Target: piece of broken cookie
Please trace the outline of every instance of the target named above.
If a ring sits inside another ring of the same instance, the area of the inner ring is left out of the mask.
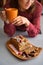
[[[18,36],[14,37],[13,37],[8,41],[7,41],[6,45],[9,50],[13,55],[22,60],[25,60],[30,59],[39,55],[39,54],[42,49],[43,48],[37,47],[31,44],[28,40],[28,39],[21,35]]]

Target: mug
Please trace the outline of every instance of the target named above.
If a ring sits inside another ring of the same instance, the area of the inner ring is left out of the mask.
[[[17,17],[18,13],[18,9],[14,8],[6,8],[5,10],[7,19],[8,19],[10,23],[13,23],[13,19],[15,19]]]

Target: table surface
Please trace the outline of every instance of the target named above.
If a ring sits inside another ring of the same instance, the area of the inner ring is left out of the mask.
[[[11,37],[9,37],[4,33],[3,28],[3,22],[0,18],[0,65],[21,65],[19,64],[24,65],[29,65],[27,64],[32,65],[43,65],[43,51],[39,54],[40,55],[35,58],[31,60],[26,61],[22,61],[13,56],[7,49],[6,46],[6,41]],[[40,34],[33,38],[29,38],[27,34],[27,32],[22,32],[16,31],[15,35],[14,36],[21,34],[28,38],[28,39],[30,42],[31,43],[37,46],[39,46],[43,48],[43,16],[41,16],[41,28],[42,34]]]

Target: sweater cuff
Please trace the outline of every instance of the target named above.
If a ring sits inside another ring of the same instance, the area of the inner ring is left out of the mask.
[[[26,27],[26,31],[29,31],[32,25],[31,23]]]
[[[35,28],[33,24],[30,23],[28,27],[27,26],[26,30],[28,33],[30,37],[35,37],[37,34],[38,33],[36,28]]]

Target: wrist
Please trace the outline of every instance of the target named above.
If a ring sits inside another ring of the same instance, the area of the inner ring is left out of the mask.
[[[31,22],[26,22],[25,26],[28,27],[30,23]]]

